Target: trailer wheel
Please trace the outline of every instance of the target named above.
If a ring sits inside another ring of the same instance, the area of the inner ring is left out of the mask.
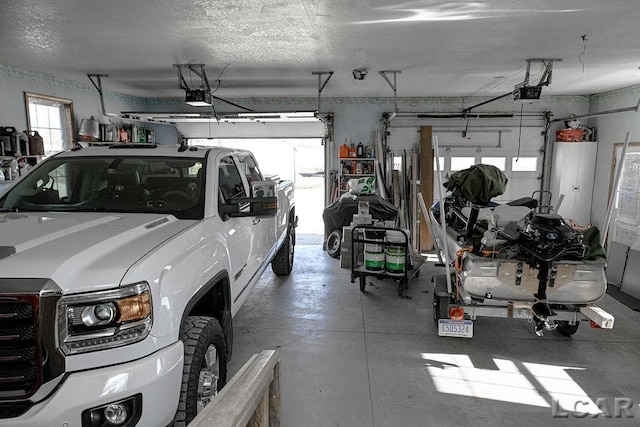
[[[359,283],[360,291],[364,292],[365,291],[366,283],[366,277],[363,276],[359,278]]]
[[[340,230],[334,230],[328,237],[326,242],[327,252],[331,257],[335,258],[339,258],[340,254],[342,234]]]
[[[214,318],[202,316],[190,316],[186,318],[180,338],[184,345],[184,359],[182,383],[178,408],[173,423],[173,427],[183,427],[190,423],[196,416],[222,388],[226,384],[227,362],[227,353],[224,333],[218,321]]]
[[[438,296],[434,288],[433,299],[433,315],[434,323],[437,328],[439,319],[449,319],[449,298],[447,297]]]
[[[556,324],[558,325],[557,330],[563,335],[568,337],[576,333],[578,329],[579,325],[579,322],[574,322],[576,323],[572,325],[567,321],[557,321]]]
[[[405,290],[405,284],[404,280],[399,280],[397,289],[398,295],[398,296],[402,297]]]

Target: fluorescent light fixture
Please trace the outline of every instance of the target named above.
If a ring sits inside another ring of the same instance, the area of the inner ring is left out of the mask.
[[[197,107],[210,106],[212,105],[212,99],[211,94],[204,90],[197,89],[195,90],[186,90],[186,97],[185,101],[188,105]]]

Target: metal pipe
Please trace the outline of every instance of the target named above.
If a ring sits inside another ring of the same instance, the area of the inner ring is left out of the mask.
[[[552,120],[552,123],[569,120],[584,118],[597,117],[605,115],[614,114],[633,111],[634,112],[638,112],[640,108],[640,97],[635,107],[628,107],[610,110],[607,110],[602,112],[582,114],[583,115],[573,115],[568,117],[560,118]]]
[[[103,116],[114,117],[119,117],[119,115],[112,113],[107,113],[105,108],[103,92],[101,80],[101,77],[108,77],[108,74],[87,74],[87,76],[98,92],[99,93],[101,108]],[[94,76],[97,79],[94,82]]]
[[[508,92],[508,93],[493,98],[480,103],[469,107],[463,110],[463,112],[465,116],[473,109],[484,105],[498,100],[506,97],[513,94],[513,92]]]
[[[321,113],[321,94],[324,88],[334,73],[333,71],[319,71],[315,72],[312,72],[312,75],[318,75],[318,113]],[[322,83],[322,76],[326,74],[327,76],[326,80]]]
[[[445,265],[447,285],[447,292],[452,295],[453,289],[450,272],[450,262],[449,258],[446,225],[446,216],[444,200],[442,189],[441,169],[439,159],[440,157],[438,140],[437,136],[433,136],[434,144],[434,154],[436,161],[437,178],[438,186],[438,192],[440,203],[440,222],[442,230],[442,241]]]

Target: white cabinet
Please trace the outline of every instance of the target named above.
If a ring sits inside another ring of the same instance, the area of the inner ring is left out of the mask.
[[[557,206],[559,197],[564,194],[564,199],[561,204],[558,213],[567,219],[572,219],[578,224],[582,226],[589,224],[591,217],[592,198],[597,150],[597,141],[587,142],[558,142],[554,143],[553,163],[551,179],[551,190],[553,194],[552,205]]]

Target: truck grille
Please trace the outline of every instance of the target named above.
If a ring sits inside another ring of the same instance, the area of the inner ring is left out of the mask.
[[[0,399],[25,399],[34,393],[40,385],[42,377],[42,368],[41,353],[39,346],[37,319],[39,297],[32,295],[16,295],[9,297],[0,297]]]

